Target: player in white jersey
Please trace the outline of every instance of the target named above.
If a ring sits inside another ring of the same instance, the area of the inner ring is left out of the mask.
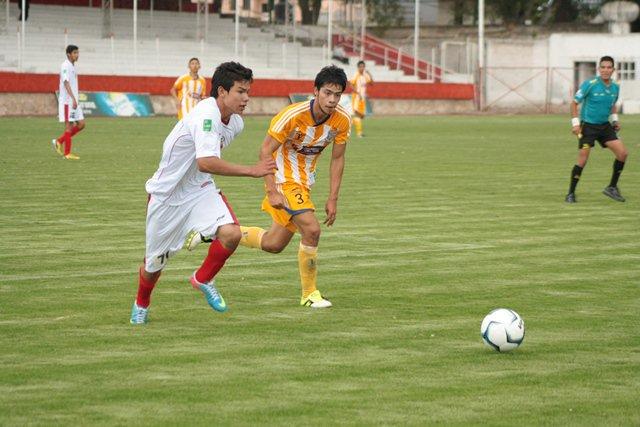
[[[72,137],[85,128],[84,116],[82,110],[78,102],[78,82],[77,73],[74,65],[79,57],[79,50],[77,46],[69,44],[66,48],[66,53],[67,59],[61,64],[58,101],[59,121],[65,123],[65,130],[61,136],[52,140],[52,144],[55,150],[66,159],[73,160],[79,159],[79,157],[71,152],[72,141]]]
[[[230,163],[221,159],[221,152],[243,129],[242,114],[249,100],[249,91],[252,80],[252,71],[235,62],[220,64],[213,74],[211,97],[199,103],[189,115],[177,123],[164,142],[162,157],[157,172],[146,182],[146,189],[149,194],[146,225],[146,251],[144,264],[139,271],[139,286],[136,300],[133,305],[130,321],[133,325],[147,323],[151,293],[169,259],[181,249],[189,232],[196,232],[212,241],[207,256],[199,269],[192,274],[190,281],[194,288],[203,292],[208,303],[215,311],[224,312],[228,307],[216,287],[213,279],[228,258],[235,250],[241,237],[239,225],[231,208],[214,183],[211,174],[233,176],[261,177],[273,174],[275,163],[272,159],[260,161],[251,167]]]

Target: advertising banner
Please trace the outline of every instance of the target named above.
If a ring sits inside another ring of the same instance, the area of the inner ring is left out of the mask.
[[[112,92],[80,92],[78,101],[83,111],[85,117],[94,116],[129,117],[146,117],[155,115],[149,95],[147,94]]]

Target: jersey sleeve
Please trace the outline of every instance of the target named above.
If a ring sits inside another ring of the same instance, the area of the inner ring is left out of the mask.
[[[212,115],[196,114],[189,118],[188,123],[189,131],[194,141],[196,154],[196,158],[211,157],[221,157],[221,136],[218,130],[217,123],[218,119]]]
[[[588,80],[581,84],[577,92],[575,93],[574,100],[578,104],[582,102],[586,96],[588,92],[588,90],[590,86],[590,81]]]
[[[177,78],[173,85],[173,88],[177,90],[180,90],[182,86],[183,78],[183,76],[181,76]]]
[[[339,145],[346,144],[350,137],[351,127],[351,123],[349,118],[345,117],[341,121],[338,129],[338,133],[336,136],[334,143]]]
[[[277,114],[272,120],[267,133],[273,138],[281,144],[285,142],[287,137],[290,133],[292,126],[293,121],[290,115],[288,118],[286,113],[290,109],[284,109]]]
[[[64,62],[61,67],[61,76],[63,83],[64,81],[69,82],[70,80],[71,71],[70,69],[67,62]]]

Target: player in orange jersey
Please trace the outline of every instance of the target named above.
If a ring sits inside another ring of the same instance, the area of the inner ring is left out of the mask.
[[[319,222],[315,214],[315,206],[311,199],[310,188],[314,184],[316,163],[322,151],[328,146],[332,146],[330,169],[330,191],[325,206],[326,217],[323,223],[330,227],[336,219],[338,197],[344,168],[346,144],[349,138],[351,122],[349,113],[338,103],[347,83],[347,77],[342,69],[334,66],[329,66],[322,69],[315,78],[314,99],[290,105],[278,113],[272,120],[260,152],[261,162],[272,158],[276,161],[277,169],[275,175],[265,176],[266,196],[262,203],[262,209],[272,217],[272,224],[269,230],[256,227],[241,227],[242,234],[241,245],[261,249],[266,252],[279,253],[288,245],[297,230],[301,235],[298,257],[302,289],[301,305],[316,308],[328,308],[333,304],[323,297],[316,287],[317,270],[316,266],[318,245],[321,231]],[[203,240],[199,234],[187,240],[188,249],[192,249]]]
[[[176,80],[170,91],[171,96],[175,99],[176,105],[178,112],[178,119],[180,120],[190,112],[200,100],[205,98],[206,86],[206,82],[204,78],[198,74],[200,67],[199,59],[194,57],[190,59],[188,65],[189,69],[189,73],[182,75]]]
[[[367,93],[366,95],[367,86],[373,82],[372,78],[369,72],[365,70],[365,62],[360,60],[357,64],[357,70],[354,76],[350,81],[353,90],[352,95],[353,122],[355,127],[356,133],[358,137],[363,137],[362,122],[366,114],[366,101]]]

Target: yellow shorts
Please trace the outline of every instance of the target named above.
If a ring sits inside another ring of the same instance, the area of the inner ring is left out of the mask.
[[[358,95],[356,94],[352,94],[352,107],[353,111],[358,113],[359,114],[364,117],[366,113],[366,104],[364,99]]]
[[[263,199],[262,206],[262,210],[268,213],[276,223],[295,233],[297,228],[291,219],[296,215],[308,211],[315,211],[315,207],[310,197],[310,193],[308,189],[296,183],[277,184],[278,191],[285,196],[286,204],[286,209],[279,209],[273,208],[270,204],[267,196]]]

